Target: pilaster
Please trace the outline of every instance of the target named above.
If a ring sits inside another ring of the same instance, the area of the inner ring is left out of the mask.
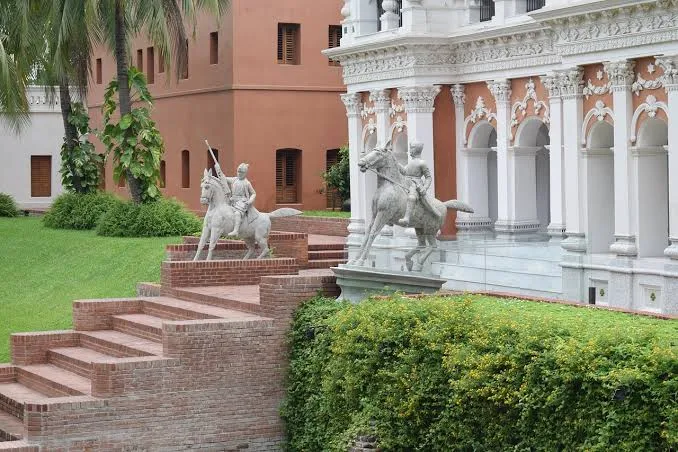
[[[632,94],[631,87],[634,80],[634,62],[628,61],[604,63],[604,69],[608,76],[610,82],[613,99],[615,119],[614,124],[614,178],[615,220],[615,242],[610,246],[610,251],[620,256],[637,256],[635,219],[637,208],[637,201],[633,195],[636,191],[634,187],[633,166],[630,150],[631,122],[633,113]]]
[[[564,202],[563,179],[563,118],[561,94],[559,76],[554,73],[541,77],[542,82],[549,94],[550,122],[550,143],[547,147],[549,151],[550,173],[550,213],[551,221],[547,230],[550,236],[555,240],[561,240],[565,234],[565,217]]]
[[[427,20],[426,11],[422,4],[422,0],[403,0],[402,17],[402,27],[404,31],[413,32],[427,32]]]
[[[435,194],[435,169],[433,141],[433,122],[434,102],[436,97],[440,91],[440,86],[423,86],[399,88],[398,93],[399,98],[403,100],[404,105],[407,116],[408,139],[410,143],[414,142],[418,142],[424,145],[422,157],[427,163],[430,169],[433,180],[429,189],[430,194]]]
[[[495,224],[495,231],[502,233],[507,233],[512,232],[512,227],[511,218],[509,213],[513,207],[510,203],[513,197],[514,190],[512,184],[514,182],[509,179],[509,155],[511,119],[511,107],[510,103],[511,89],[510,81],[506,79],[502,80],[487,82],[488,88],[496,100],[497,144],[496,150],[497,156],[497,220]]]
[[[584,199],[581,184],[580,154],[579,150],[581,139],[581,125],[583,121],[583,72],[579,67],[563,71],[558,73],[562,101],[563,117],[563,130],[567,130],[563,139],[563,161],[566,237],[561,246],[568,251],[579,253],[586,253],[585,227],[583,219],[583,203]]]
[[[341,95],[341,99],[347,109],[348,127],[349,149],[350,183],[351,199],[351,216],[350,223],[348,227],[349,232],[353,234],[363,234],[365,230],[366,206],[366,196],[364,184],[364,175],[361,173],[357,164],[360,157],[362,133],[362,120],[360,115],[361,101],[362,101],[360,93],[348,93]]]
[[[668,159],[669,175],[668,179],[669,185],[669,236],[670,243],[669,247],[665,249],[664,254],[672,259],[678,259],[678,69],[676,69],[678,56],[670,58],[658,58],[657,63],[663,70],[663,83],[668,95]]]

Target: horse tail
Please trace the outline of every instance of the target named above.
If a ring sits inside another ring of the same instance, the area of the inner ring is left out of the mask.
[[[474,213],[474,209],[472,207],[465,203],[461,201],[457,200],[449,200],[443,203],[447,209],[453,209],[459,211],[470,213]]]
[[[302,214],[302,212],[296,209],[290,208],[281,208],[266,214],[271,218],[278,218],[298,215]]]

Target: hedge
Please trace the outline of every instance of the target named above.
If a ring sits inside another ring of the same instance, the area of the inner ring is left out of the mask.
[[[639,317],[614,312],[532,302],[469,296],[444,298],[370,300],[355,306],[321,298],[313,299],[297,311],[291,335],[291,357],[287,395],[281,410],[287,429],[288,451],[345,451],[358,434],[376,435],[383,451],[517,450],[522,451],[582,450],[593,451],[675,450],[678,446],[678,322]]]
[[[0,193],[0,217],[14,217],[18,216],[20,212],[13,197],[10,194]]]
[[[56,229],[70,229],[85,230],[94,229],[102,216],[106,212],[117,202],[121,202],[116,197],[108,193],[102,192],[96,192],[88,194],[68,193],[63,194],[56,198],[54,202],[43,218],[43,224],[48,227]]]

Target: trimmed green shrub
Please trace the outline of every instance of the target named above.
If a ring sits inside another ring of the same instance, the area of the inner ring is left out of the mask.
[[[117,201],[101,219],[97,227],[97,234],[105,236],[128,237],[173,236],[193,234],[201,229],[202,223],[197,216],[186,210],[182,204],[175,200],[162,199],[158,201],[141,204],[136,204],[130,201]]]
[[[109,193],[100,192],[86,194],[72,193],[66,193],[59,196],[54,202],[43,218],[43,224],[48,227],[56,229],[76,229],[81,230],[94,229],[102,215],[112,207],[116,202],[117,198]]]
[[[287,427],[288,449],[296,451],[346,451],[351,440],[359,434],[376,434],[384,451],[509,450],[576,450],[601,451],[672,450],[678,448],[678,322],[551,304],[468,296],[451,298],[401,299],[397,297],[352,305],[321,298],[310,301],[297,311],[290,338],[292,348],[287,395],[281,411]]]
[[[0,193],[0,217],[15,217],[19,215],[19,210],[12,196],[4,193]]]

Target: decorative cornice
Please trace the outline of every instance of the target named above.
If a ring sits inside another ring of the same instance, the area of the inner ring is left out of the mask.
[[[603,65],[604,71],[607,73],[610,85],[610,90],[614,92],[617,91],[625,91],[630,90],[633,84],[635,74],[634,70],[635,66],[635,61],[622,60],[624,61],[610,62],[605,62]]]
[[[496,119],[496,114],[491,112],[486,106],[483,97],[479,96],[476,101],[475,108],[471,112],[469,116],[465,118],[464,125],[464,134],[463,143],[464,145],[468,144],[468,138],[466,132],[470,123],[476,123],[479,119],[485,118],[489,122]]]
[[[636,132],[639,118],[643,113],[647,113],[648,117],[655,118],[659,109],[663,110],[668,117],[669,113],[668,106],[663,102],[657,100],[655,96],[649,94],[644,102],[636,109],[632,118],[631,125],[632,136],[630,138],[631,143],[636,143],[637,139]]]
[[[459,108],[463,108],[465,104],[466,100],[465,90],[465,86],[460,84],[456,84],[452,86],[452,96],[455,107]]]
[[[542,121],[546,124],[548,124],[550,120],[549,113],[549,108],[546,103],[538,99],[534,82],[531,77],[526,84],[526,94],[523,100],[514,103],[511,113],[511,129],[509,138],[512,142],[514,138],[513,132],[513,128],[517,127],[520,123],[520,119],[518,117],[518,111],[520,111],[524,119],[527,113],[528,101],[532,100],[534,104],[534,115],[537,116],[541,113],[542,109],[544,110]]]
[[[422,86],[399,88],[398,91],[398,97],[402,99],[407,113],[432,113],[434,110],[434,104],[435,98],[441,89],[440,86],[434,85],[436,86]]]
[[[511,90],[511,85],[510,81],[505,79],[506,80],[498,80],[488,81],[487,84],[489,90],[494,97],[497,103],[506,103],[510,102]]]
[[[347,116],[360,116],[362,107],[362,97],[360,93],[347,93],[340,95],[341,99],[345,106],[347,111]]]
[[[582,135],[582,145],[586,146],[588,142],[588,138],[586,134],[589,122],[595,117],[599,121],[604,121],[605,117],[609,115],[612,120],[614,120],[614,112],[610,108],[605,106],[604,102],[601,99],[595,102],[595,107],[588,112],[585,117],[582,126],[581,137]]]

